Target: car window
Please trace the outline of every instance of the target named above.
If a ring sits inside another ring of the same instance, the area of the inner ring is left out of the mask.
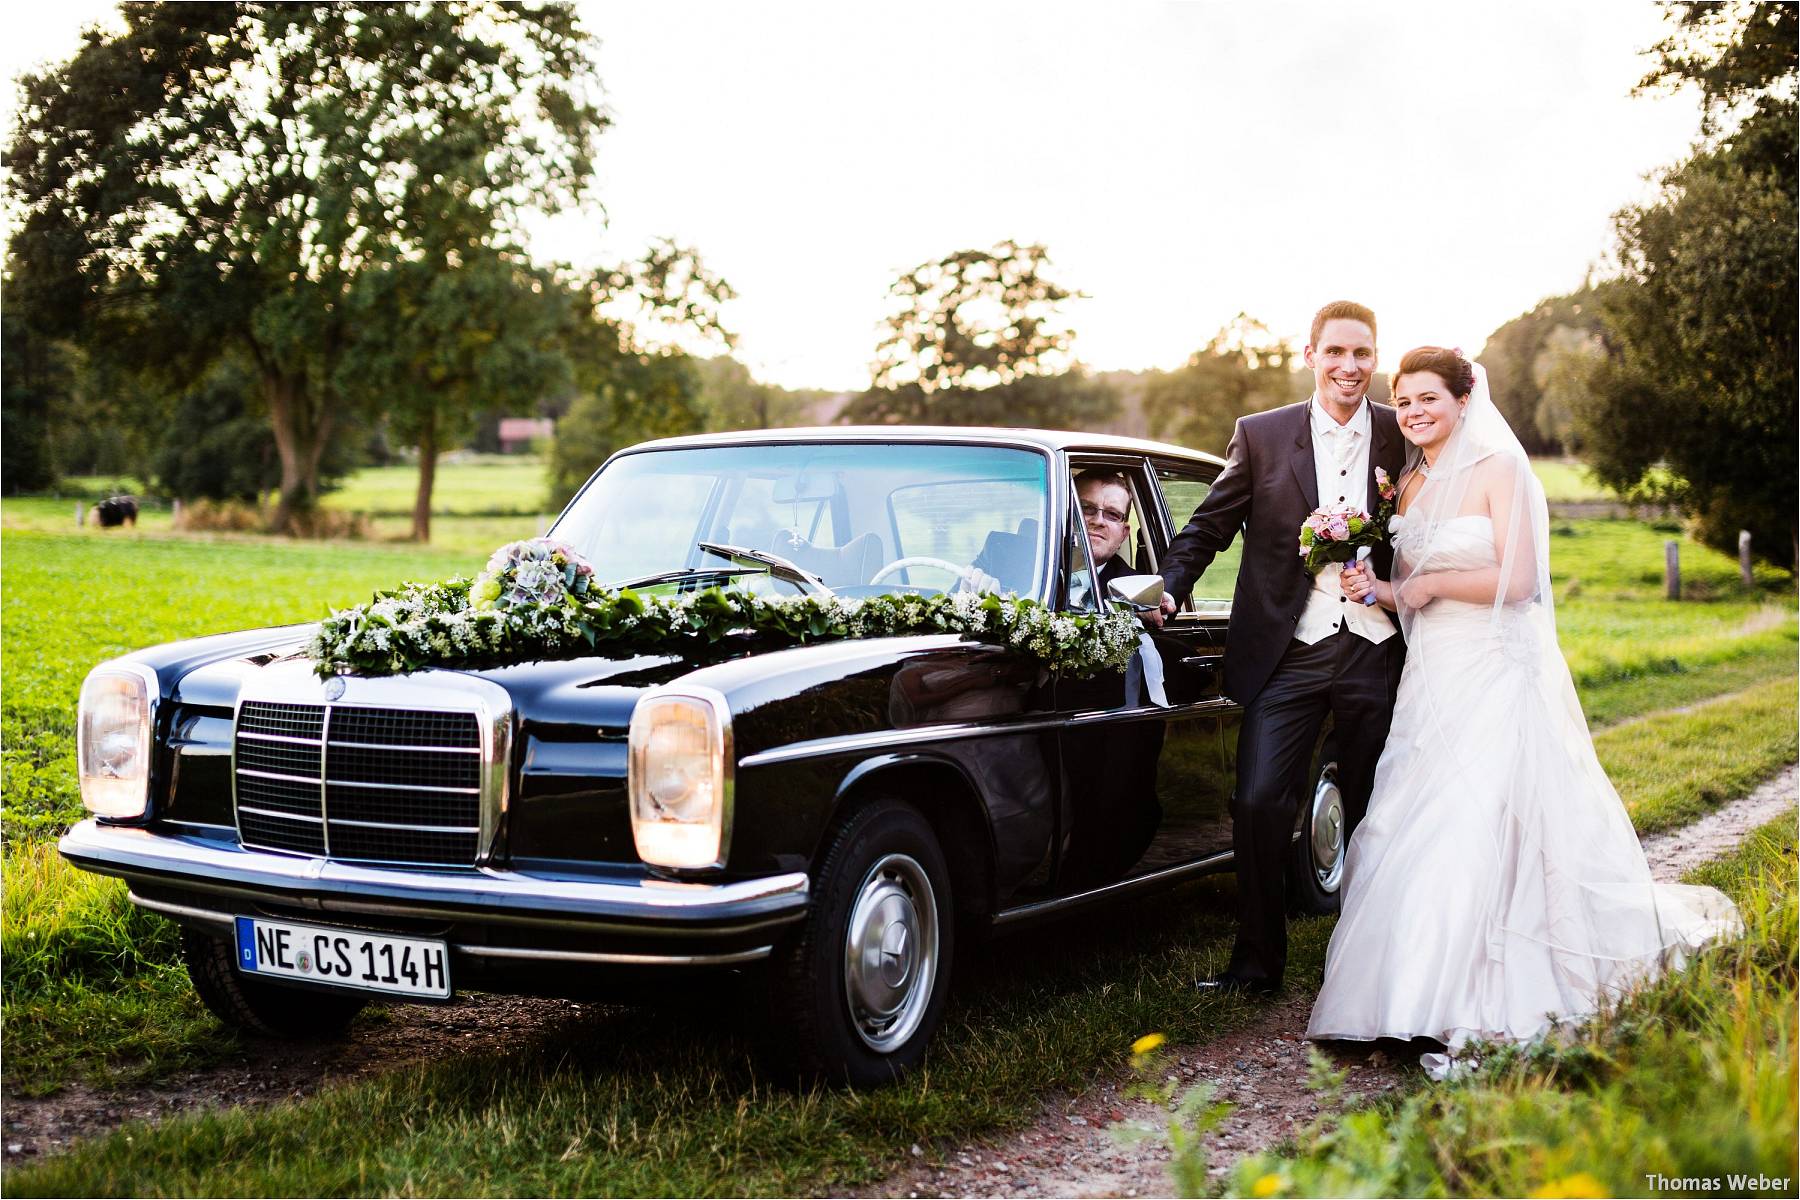
[[[1078,504],[1072,492],[1070,516],[1067,523],[1068,535],[1065,540],[1063,559],[1062,607],[1067,611],[1096,612],[1100,609],[1100,598],[1093,584],[1094,573],[1092,556]]]
[[[819,578],[841,594],[856,596],[898,591],[934,593],[956,589],[977,566],[1016,594],[1042,600],[1049,459],[1038,451],[1002,446],[845,441],[678,447],[621,454],[597,475],[550,532],[592,563],[602,581],[627,581],[686,571],[689,577],[665,585],[679,591],[720,581],[697,574],[708,568],[729,568],[729,559],[699,548],[703,540],[778,555]],[[774,594],[792,594],[797,585],[758,574],[739,578],[739,585]]]
[[[895,489],[890,498],[897,557],[927,556],[959,564],[974,563],[994,533],[1030,537],[1032,572],[1041,560],[1042,528],[1039,482],[1030,480],[949,478]]]
[[[1071,521],[1079,526],[1086,520],[1079,507],[1081,480],[1084,474],[1094,471],[1115,475],[1124,483],[1130,497],[1125,509],[1127,516],[1125,536],[1115,553],[1126,574],[1156,573],[1156,557],[1151,548],[1144,518],[1145,509],[1144,496],[1146,482],[1141,463],[1127,464],[1114,459],[1096,461],[1073,458],[1071,462],[1071,492],[1077,495],[1077,507],[1071,514]]]
[[[780,479],[764,476],[748,476],[738,481],[735,494],[720,506],[720,515],[729,519],[722,527],[715,530],[718,540],[758,549],[775,549],[779,535],[799,536],[814,545],[837,546],[843,543],[836,537],[830,517],[831,495],[797,497],[779,486]]]
[[[1157,464],[1156,474],[1172,530],[1179,533],[1211,489],[1211,480],[1203,469]],[[1241,556],[1242,541],[1240,537],[1216,556],[1193,588],[1187,610],[1206,614],[1221,613],[1229,610],[1237,578]]]

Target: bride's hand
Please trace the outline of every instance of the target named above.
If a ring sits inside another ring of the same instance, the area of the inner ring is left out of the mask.
[[[1415,574],[1397,588],[1397,598],[1401,606],[1413,609],[1420,609],[1432,601],[1436,595],[1436,583],[1434,574]]]

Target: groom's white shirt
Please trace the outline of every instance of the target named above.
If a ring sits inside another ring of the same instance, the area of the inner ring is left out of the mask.
[[[1366,512],[1371,511],[1368,494],[1369,463],[1372,444],[1372,420],[1366,396],[1348,423],[1341,425],[1323,411],[1315,393],[1309,404],[1313,451],[1320,505],[1350,504]],[[1397,632],[1385,609],[1349,602],[1342,589],[1340,565],[1329,562],[1314,578],[1311,593],[1295,630],[1296,639],[1313,645],[1343,628],[1374,643],[1382,643]]]

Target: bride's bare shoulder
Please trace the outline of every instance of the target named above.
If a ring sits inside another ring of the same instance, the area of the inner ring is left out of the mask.
[[[1518,486],[1521,479],[1531,471],[1528,461],[1513,455],[1501,453],[1490,453],[1475,463],[1472,469],[1472,482],[1484,491],[1510,490]]]

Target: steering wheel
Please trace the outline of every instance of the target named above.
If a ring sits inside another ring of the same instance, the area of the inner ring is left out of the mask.
[[[888,563],[881,567],[870,576],[868,583],[875,584],[894,572],[912,567],[930,567],[949,572],[969,585],[972,590],[977,586],[972,573],[973,568],[962,566],[943,559],[927,556],[906,556]]]

